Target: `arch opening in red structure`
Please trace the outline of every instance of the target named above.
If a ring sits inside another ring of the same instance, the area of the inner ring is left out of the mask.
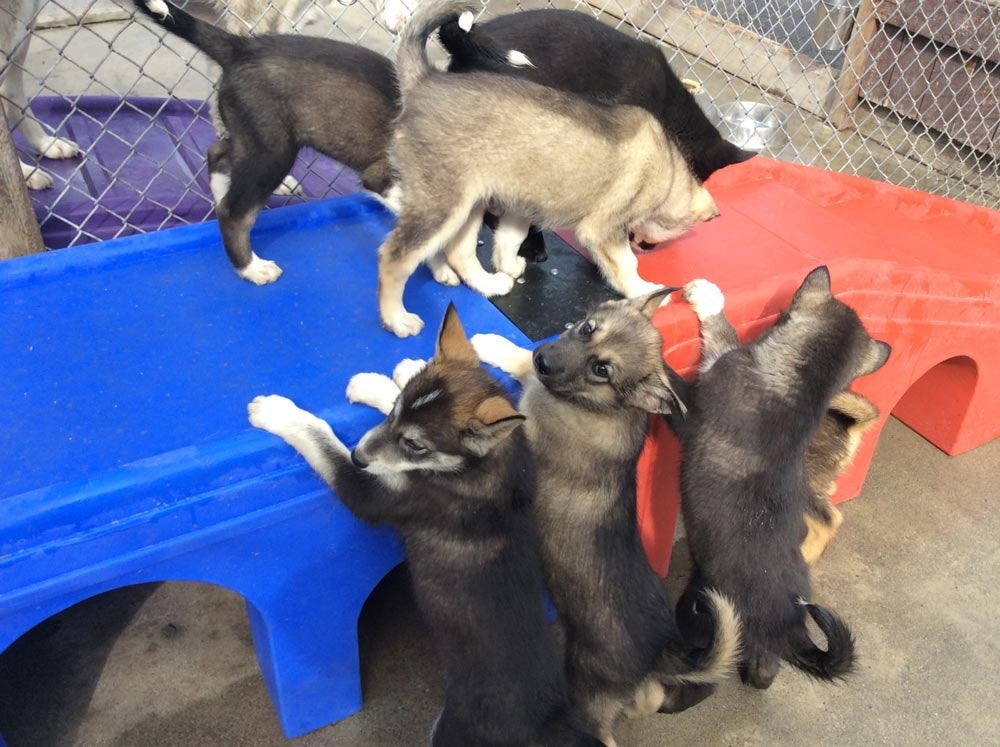
[[[953,455],[965,450],[961,445],[963,428],[966,424],[979,381],[979,367],[973,359],[965,355],[959,355],[947,359],[933,366],[912,383],[893,408],[891,413],[912,429],[947,453]]]

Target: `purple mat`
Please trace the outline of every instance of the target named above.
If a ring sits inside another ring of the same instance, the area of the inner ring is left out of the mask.
[[[36,159],[40,166],[53,177],[53,189],[30,193],[46,247],[58,248],[185,224],[201,222],[214,217],[206,167],[207,148],[216,139],[208,102],[178,99],[85,97],[73,101],[59,97],[38,97],[31,104],[34,115],[60,135],[78,142],[85,155],[67,160]],[[361,186],[354,172],[309,149],[303,149],[291,173],[302,183],[304,197],[271,197],[269,208],[358,190]],[[15,144],[22,159],[29,164],[37,161],[16,135]]]

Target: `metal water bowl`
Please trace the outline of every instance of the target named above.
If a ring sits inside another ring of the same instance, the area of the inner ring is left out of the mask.
[[[789,116],[767,103],[739,100],[719,106],[720,124],[720,133],[729,141],[742,148],[755,151],[766,150],[777,150],[788,142],[786,127]]]

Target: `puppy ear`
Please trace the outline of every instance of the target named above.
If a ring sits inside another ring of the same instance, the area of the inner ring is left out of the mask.
[[[891,346],[884,342],[876,340],[870,340],[869,345],[859,365],[857,376],[867,375],[876,371],[882,367],[887,361],[891,352]]]
[[[668,295],[680,289],[680,287],[663,287],[648,294],[631,299],[628,302],[632,307],[644,314],[647,318],[651,318],[662,303],[664,298]]]
[[[830,273],[826,266],[820,266],[811,271],[805,278],[793,297],[791,307],[814,304],[825,301],[832,297]]]
[[[636,385],[628,401],[632,406],[649,413],[656,413],[665,415],[674,414],[679,415],[682,419],[686,417],[687,409],[676,392],[671,386],[665,372],[647,376]]]
[[[477,455],[484,456],[526,420],[525,416],[517,411],[505,397],[494,396],[486,399],[477,406],[472,417],[463,431],[462,438],[463,445]]]
[[[449,303],[437,340],[435,356],[439,361],[446,360],[457,362],[465,362],[474,365],[478,365],[479,361],[474,349],[467,337],[461,323],[453,303]]]

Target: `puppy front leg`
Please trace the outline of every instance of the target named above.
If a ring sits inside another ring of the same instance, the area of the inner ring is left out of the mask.
[[[280,437],[300,454],[310,466],[330,487],[347,507],[362,520],[374,523],[386,522],[392,518],[391,491],[376,483],[376,478],[351,464],[349,450],[337,437],[327,422],[298,407],[289,399],[277,395],[257,396],[247,405],[249,420],[252,425]]]
[[[21,135],[33,151],[45,158],[64,159],[78,155],[80,151],[79,146],[73,141],[48,134],[30,110],[26,97],[23,80],[23,69],[29,45],[27,41],[19,45],[11,59],[6,74],[0,83],[0,99],[3,103],[3,109],[7,119]],[[36,182],[48,182],[34,188],[46,188],[51,185],[51,180],[45,175],[40,174]],[[26,170],[22,163],[22,174]]]
[[[494,231],[493,240],[492,262],[494,269],[516,278],[521,277],[524,273],[526,266],[526,259],[518,255],[522,244],[528,236],[531,225],[529,220],[513,215],[505,214],[498,219],[498,224]]]
[[[593,260],[610,286],[627,298],[636,298],[657,290],[662,286],[643,280],[638,273],[638,259],[629,244],[627,236],[609,237],[591,233],[585,225],[581,224],[577,229],[577,236],[590,251]],[[669,295],[663,303],[669,302]]]
[[[699,368],[701,373],[709,370],[716,360],[730,350],[738,348],[740,344],[736,332],[723,312],[724,304],[724,297],[721,291],[715,284],[703,279],[696,279],[686,284],[683,291],[685,299],[691,306],[700,321],[703,345],[701,362]]]
[[[523,383],[530,379],[534,374],[532,351],[518,346],[509,340],[497,334],[476,334],[471,338],[471,342],[479,358],[482,362],[500,369]]]

